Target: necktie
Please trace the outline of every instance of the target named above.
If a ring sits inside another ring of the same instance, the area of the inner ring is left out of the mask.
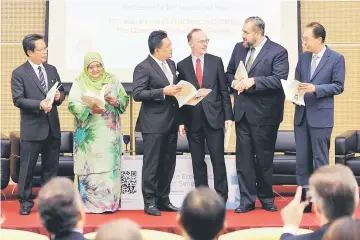
[[[250,70],[253,63],[253,59],[255,50],[255,48],[251,48],[250,53],[250,55],[248,61],[247,60],[246,65],[245,67],[248,73],[249,73]]]
[[[169,72],[168,68],[166,66],[166,62],[162,62],[162,69],[170,84],[174,83],[173,82],[173,76],[171,72]]]
[[[202,72],[201,63],[199,58],[197,58],[196,63],[196,76],[200,87],[202,87],[202,77],[203,79]]]
[[[319,56],[317,55],[313,55],[311,65],[311,75],[310,75],[312,79],[312,77],[316,69],[317,66],[316,62],[318,58],[319,60]]]
[[[45,82],[45,78],[41,68],[40,66],[38,67],[39,73],[39,77],[40,83],[46,94],[47,90],[47,87]]]

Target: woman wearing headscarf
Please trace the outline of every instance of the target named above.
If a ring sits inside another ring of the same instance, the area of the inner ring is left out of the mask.
[[[129,99],[122,85],[116,76],[105,71],[104,64],[101,57],[98,53],[90,52],[85,55],[83,72],[73,83],[69,94],[68,103],[69,110],[75,117],[74,144],[74,167],[75,179],[87,213],[93,213],[114,212],[119,208],[120,204],[121,181],[120,177],[120,165],[122,154],[122,139],[120,115],[124,112],[128,104]],[[105,106],[95,104],[91,106],[87,106],[82,103],[82,97],[85,95],[102,96],[104,89],[109,89],[109,93],[105,97]]]

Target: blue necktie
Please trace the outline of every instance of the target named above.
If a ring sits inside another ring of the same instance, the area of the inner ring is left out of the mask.
[[[38,67],[39,73],[39,77],[40,83],[43,88],[45,92],[46,94],[47,92],[47,87],[45,82],[45,78],[41,68],[40,66]]]

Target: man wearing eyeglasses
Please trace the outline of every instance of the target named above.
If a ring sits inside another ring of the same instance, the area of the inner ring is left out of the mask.
[[[207,53],[207,49],[209,40],[205,34],[201,29],[194,29],[188,34],[187,39],[192,51],[191,55],[178,63],[177,69],[179,73],[178,80],[184,80],[189,82],[194,85],[196,89],[205,88],[212,90],[202,101],[195,106],[182,106],[180,110],[182,123],[179,127],[179,131],[181,135],[187,134],[192,160],[195,187],[204,186],[208,186],[207,166],[204,160],[205,156],[205,141],[208,150],[213,168],[214,178],[214,187],[217,193],[223,198],[226,204],[228,196],[228,187],[224,156],[224,127],[231,126],[233,119],[233,115],[229,93],[225,76],[223,63],[221,58]]]
[[[28,60],[23,64],[14,70],[12,74],[11,84],[12,96],[14,105],[20,109],[21,122],[20,125],[20,137],[21,141],[20,156],[20,168],[18,186],[18,195],[21,207],[19,213],[22,215],[29,215],[34,204],[33,200],[31,199],[33,178],[35,167],[40,152],[41,154],[42,174],[41,178],[43,185],[53,177],[57,175],[61,137],[59,118],[57,108],[62,103],[65,98],[64,89],[61,85],[61,81],[58,73],[55,67],[46,63],[47,57],[47,48],[43,36],[36,34],[27,35],[23,40],[23,48]],[[56,93],[54,99],[47,99],[47,93],[57,81],[59,87]]]
[[[329,152],[330,142],[334,121],[334,96],[342,93],[344,89],[345,73],[345,61],[344,56],[336,52],[325,45],[326,32],[324,27],[320,23],[312,22],[307,25],[303,33],[302,41],[305,52],[300,54],[295,74],[295,79],[301,82],[299,90],[305,93],[304,98],[305,106],[295,106],[294,126],[296,145],[296,164],[297,182],[299,186],[308,185],[310,176],[314,170],[322,166],[329,164]]]

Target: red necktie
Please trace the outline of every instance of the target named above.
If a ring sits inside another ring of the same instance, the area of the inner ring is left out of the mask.
[[[197,58],[196,63],[196,76],[200,87],[202,87],[202,70],[200,60],[201,59]]]

